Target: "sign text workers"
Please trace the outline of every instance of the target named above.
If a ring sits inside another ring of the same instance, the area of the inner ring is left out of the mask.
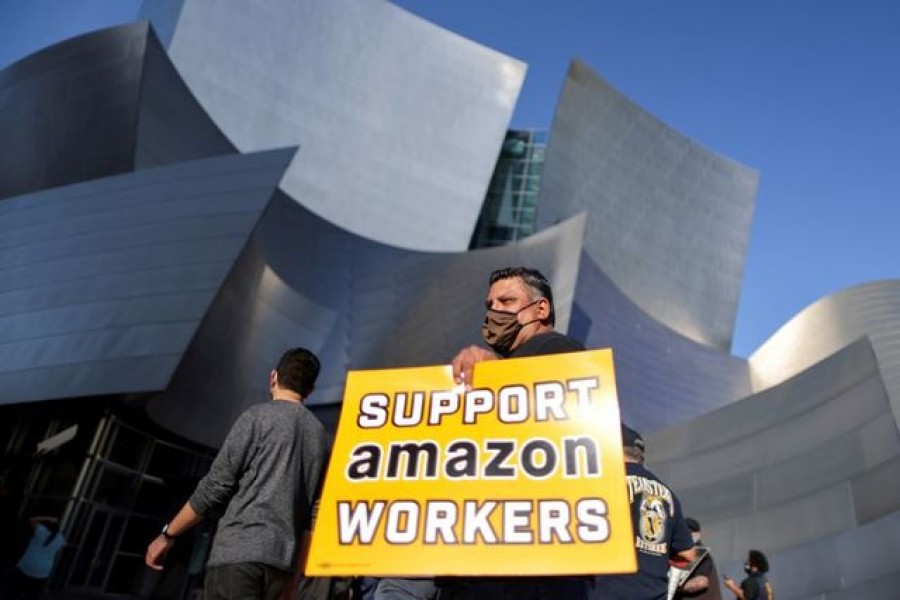
[[[449,366],[349,372],[341,418],[321,502],[306,572],[310,575],[500,575],[587,574],[635,571],[634,545],[626,489],[611,350],[601,350],[479,363],[470,391],[454,386]]]

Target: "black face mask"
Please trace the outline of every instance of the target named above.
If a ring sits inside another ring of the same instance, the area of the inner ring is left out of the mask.
[[[488,309],[482,327],[482,334],[485,341],[498,355],[507,356],[511,351],[511,347],[523,327],[540,320],[535,319],[526,323],[519,323],[518,314],[538,302],[539,298],[517,311],[511,312]]]
[[[751,568],[749,563],[745,563],[744,565],[744,569],[745,573],[749,574],[751,572]]]

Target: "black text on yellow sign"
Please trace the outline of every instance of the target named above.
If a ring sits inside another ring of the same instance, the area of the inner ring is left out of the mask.
[[[521,575],[626,572],[635,570],[633,542],[624,478],[612,357],[609,349],[541,357],[479,363],[471,390],[455,387],[448,366],[349,373],[341,417],[306,570],[310,575]]]

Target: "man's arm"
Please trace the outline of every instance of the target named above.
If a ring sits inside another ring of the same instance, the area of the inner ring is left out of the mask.
[[[149,544],[145,556],[145,562],[147,566],[155,570],[161,570],[168,552],[177,537],[185,533],[202,521],[203,517],[194,510],[187,502],[169,523],[165,534],[161,533]]]
[[[168,552],[177,537],[185,533],[200,522],[210,510],[225,506],[233,495],[237,482],[243,470],[252,433],[252,425],[246,411],[238,419],[232,427],[212,464],[209,472],[200,482],[188,501],[168,524],[165,534],[161,533],[149,544],[145,556],[145,562],[148,567],[157,570],[161,570]]]
[[[743,590],[735,584],[734,580],[726,575],[724,578],[724,583],[726,587],[733,593],[738,600],[746,600]]]
[[[704,575],[696,575],[691,577],[683,584],[682,588],[685,592],[693,594],[703,591],[709,588],[709,578]]]
[[[226,508],[237,489],[238,482],[245,471],[250,458],[251,450],[257,446],[255,416],[249,409],[240,415],[228,433],[208,472],[200,481],[189,499],[190,504],[198,514],[205,515],[212,511],[221,511]]]
[[[475,345],[473,345],[459,351],[455,357],[451,361],[453,372],[454,381],[459,384],[464,384],[467,388],[471,388],[474,367],[476,363],[488,360],[494,360],[498,359],[497,355],[491,351]]]
[[[682,587],[683,591],[693,594],[709,589],[711,584],[712,566],[712,560],[705,547],[695,546],[698,550],[698,563],[692,567],[692,573]]]
[[[690,563],[696,559],[697,555],[697,551],[696,547],[692,547],[687,549],[679,551],[675,553],[675,557],[683,561]]]

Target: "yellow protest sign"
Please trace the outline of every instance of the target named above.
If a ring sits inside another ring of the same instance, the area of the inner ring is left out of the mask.
[[[470,391],[454,385],[450,366],[349,372],[341,415],[306,568],[307,575],[371,575],[378,576],[591,574],[636,571],[634,540],[626,489],[618,407],[611,350],[590,351],[478,363]]]

